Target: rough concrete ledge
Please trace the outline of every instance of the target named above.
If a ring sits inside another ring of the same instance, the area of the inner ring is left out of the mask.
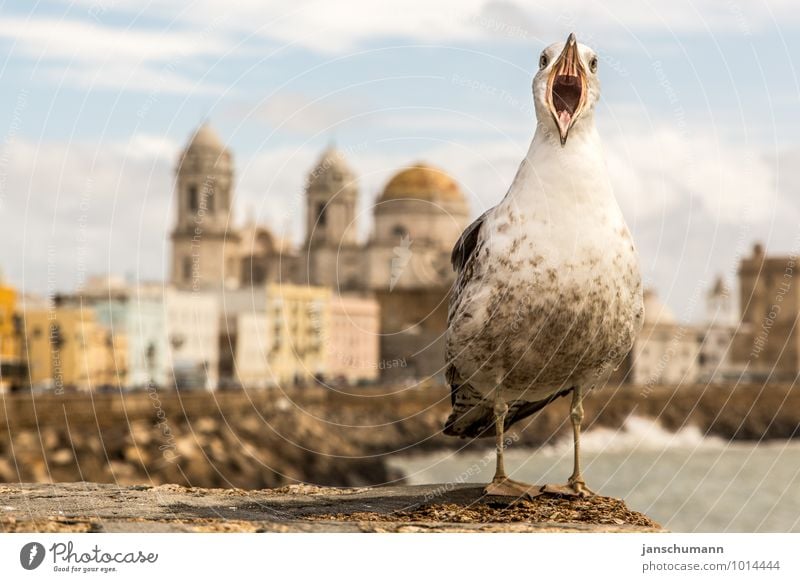
[[[524,504],[496,501],[487,504],[480,487],[473,485],[435,485],[340,489],[301,485],[255,491],[189,488],[174,485],[152,486],[120,486],[89,483],[21,484],[0,485],[0,531],[9,532],[646,532],[661,531],[660,527],[641,514],[629,511],[620,500],[601,498],[583,505],[574,500],[556,498],[535,500]]]

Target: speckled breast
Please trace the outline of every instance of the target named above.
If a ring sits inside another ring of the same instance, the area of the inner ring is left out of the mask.
[[[642,314],[641,284],[635,253],[632,249],[604,254],[593,250],[593,256],[554,267],[547,267],[547,257],[541,257],[538,266],[529,265],[530,270],[505,272],[490,264],[474,279],[471,290],[466,288],[448,334],[448,355],[455,364],[462,379],[483,393],[493,389],[498,373],[505,377],[504,390],[528,392],[532,399],[578,383],[588,387],[604,380],[618,366],[630,349],[641,326]]]

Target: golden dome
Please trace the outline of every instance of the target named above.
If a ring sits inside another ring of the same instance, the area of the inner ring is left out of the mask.
[[[464,202],[464,197],[457,182],[443,171],[423,163],[419,163],[397,173],[387,184],[379,201],[386,201],[402,199],[413,199],[434,202]]]

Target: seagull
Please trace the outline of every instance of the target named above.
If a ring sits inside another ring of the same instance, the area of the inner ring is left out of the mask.
[[[583,497],[595,494],[586,485],[580,466],[580,437],[584,394],[604,383],[629,352],[643,322],[642,285],[636,250],[612,189],[594,115],[600,91],[597,53],[577,41],[573,32],[564,43],[551,44],[542,52],[532,86],[537,122],[532,142],[505,197],[465,229],[450,255],[456,277],[449,304],[445,343],[447,380],[451,388],[452,411],[445,424],[444,434],[470,438],[496,436],[496,473],[484,492],[489,495],[534,497],[545,492]],[[533,486],[509,479],[504,467],[504,433],[509,427],[569,393],[572,397],[570,412],[574,444],[574,469],[566,485]]]

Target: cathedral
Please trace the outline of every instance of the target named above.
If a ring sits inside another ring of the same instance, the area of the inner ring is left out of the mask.
[[[212,128],[204,123],[193,135],[179,159],[176,174],[177,219],[172,234],[171,282],[178,288],[197,290],[237,289],[283,282],[330,288],[339,295],[372,296],[380,304],[380,368],[383,380],[442,378],[444,367],[443,335],[446,328],[448,295],[455,276],[448,260],[453,245],[469,221],[469,207],[460,186],[443,171],[420,162],[398,171],[388,182],[372,205],[372,228],[367,240],[360,240],[358,218],[359,193],[358,178],[337,148],[327,148],[309,173],[305,189],[305,236],[299,248],[275,236],[268,227],[251,222],[239,226],[231,221],[235,179],[232,156]]]

